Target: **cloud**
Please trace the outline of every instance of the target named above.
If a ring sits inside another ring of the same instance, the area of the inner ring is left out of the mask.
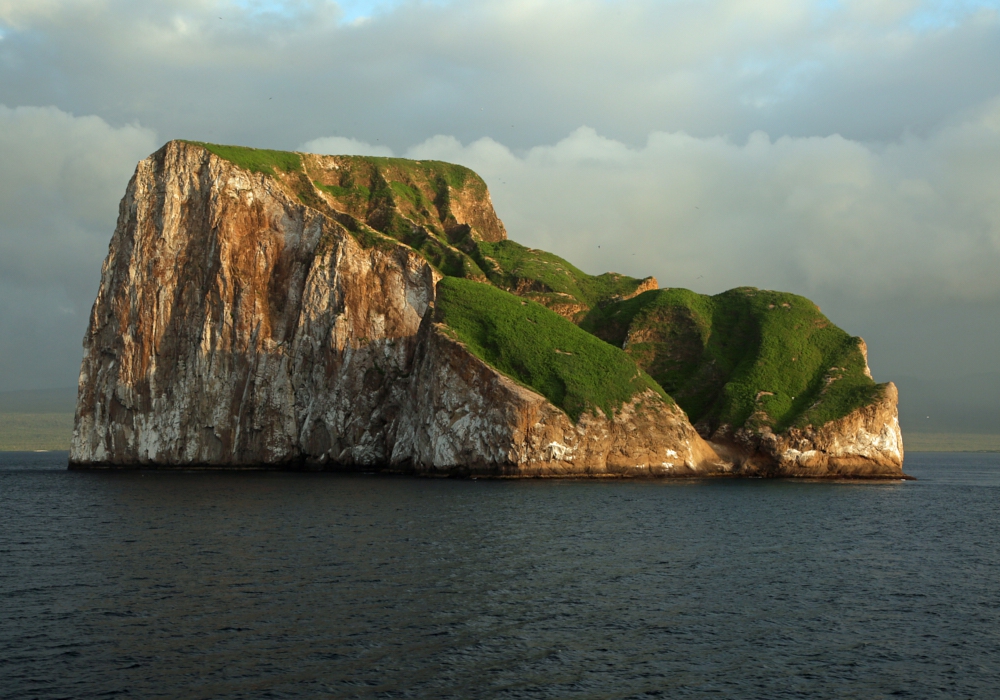
[[[440,132],[469,143],[485,135],[519,149],[552,142],[585,123],[612,139],[637,147],[652,130],[744,139],[758,129],[775,136],[826,136],[837,132],[852,140],[894,140],[908,131],[925,135],[949,117],[1000,94],[1000,70],[991,70],[1000,54],[1000,20],[995,3],[880,2],[824,3],[801,0],[630,1],[574,0],[415,2],[385,5],[362,23],[345,23],[342,8],[332,2],[238,3],[219,0],[165,0],[137,3],[126,0],[49,1],[42,4],[9,1],[0,5],[0,24],[7,28],[0,49],[0,79],[7,104],[53,104],[73,113],[98,114],[114,124],[139,120],[166,136],[291,149],[318,134],[333,133],[400,150]]]
[[[374,145],[354,139],[345,137],[332,136],[313,139],[299,146],[296,150],[308,153],[335,155],[359,155],[370,156],[393,157],[393,150],[385,146]]]
[[[13,109],[0,105],[0,390],[36,386],[66,385],[74,379],[81,355],[80,345],[99,282],[100,269],[115,223],[119,203],[136,163],[157,148],[156,133],[135,124],[114,128],[96,116],[78,117],[54,108],[21,107]]]
[[[455,138],[438,136],[408,150],[407,156],[458,161],[480,172],[491,185],[495,203],[513,238],[560,253],[594,273],[610,269],[637,275],[656,274],[662,284],[716,291],[745,284],[790,290],[814,296],[845,289],[857,300],[898,297],[914,300],[1000,300],[1000,217],[1000,103],[1000,99],[984,106],[976,116],[923,137],[909,136],[885,146],[874,146],[836,136],[771,138],[757,131],[741,143],[722,137],[700,138],[681,133],[653,132],[643,147],[631,148],[583,126],[553,145],[533,147],[520,156],[489,138],[463,146]]]

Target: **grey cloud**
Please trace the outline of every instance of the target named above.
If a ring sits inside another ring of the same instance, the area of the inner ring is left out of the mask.
[[[908,130],[925,133],[954,112],[973,107],[1000,93],[1000,71],[984,69],[1000,56],[1000,21],[995,10],[957,16],[954,26],[918,31],[909,26],[910,13],[885,0],[833,5],[798,0],[689,2],[569,0],[523,3],[490,0],[444,3],[409,3],[359,24],[341,24],[337,5],[323,2],[290,3],[287,14],[253,13],[230,3],[187,0],[141,3],[119,0],[42,4],[37,12],[6,10],[0,17],[10,28],[0,46],[0,75],[8,104],[48,104],[121,123],[139,119],[164,135],[289,148],[320,135],[348,137],[398,150],[440,132],[468,141],[489,135],[517,149],[552,142],[583,124],[636,146],[652,131],[682,131],[703,137],[727,133],[740,140],[757,129],[776,135],[812,136],[839,133],[851,139],[892,140]]]
[[[77,117],[54,108],[21,107],[14,110],[0,105],[0,390],[64,385],[74,382],[80,359],[80,343],[99,280],[100,268],[116,219],[119,202],[137,161],[156,149],[156,133],[138,126],[111,127],[99,117]]]

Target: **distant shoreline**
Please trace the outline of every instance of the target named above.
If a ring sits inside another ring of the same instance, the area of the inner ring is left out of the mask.
[[[914,453],[921,454],[932,454],[939,453],[944,454],[948,453],[971,454],[977,454],[981,453],[985,454],[1000,453],[1000,449],[974,449],[960,450],[938,449],[924,449],[920,450],[916,449],[906,450],[906,454],[910,454]]]

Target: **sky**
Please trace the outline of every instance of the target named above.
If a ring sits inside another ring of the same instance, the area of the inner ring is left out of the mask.
[[[560,254],[591,274],[612,270],[710,294],[745,285],[795,292],[813,299],[836,324],[867,341],[872,369],[879,382],[909,377],[945,385],[957,378],[996,372],[1000,335],[1000,0],[455,0],[378,2],[183,0],[0,0],[0,391],[70,386],[77,382],[83,337],[121,198],[137,162],[174,137],[270,148],[441,159],[468,165],[484,176],[511,239]]]

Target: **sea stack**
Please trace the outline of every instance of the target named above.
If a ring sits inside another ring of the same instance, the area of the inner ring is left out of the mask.
[[[893,385],[876,385],[867,373],[863,345],[804,307],[800,297],[756,290],[723,299],[659,289],[656,281],[613,274],[588,276],[560,258],[510,242],[480,177],[460,166],[430,161],[302,154],[173,141],[139,164],[122,202],[84,343],[71,467],[376,469],[420,474],[504,476],[662,476],[755,475],[901,478],[902,452]],[[773,334],[787,332],[788,359],[776,351]],[[718,351],[728,334],[741,353]],[[782,379],[776,364],[788,360],[793,377]],[[773,324],[761,309],[785,311]]]

